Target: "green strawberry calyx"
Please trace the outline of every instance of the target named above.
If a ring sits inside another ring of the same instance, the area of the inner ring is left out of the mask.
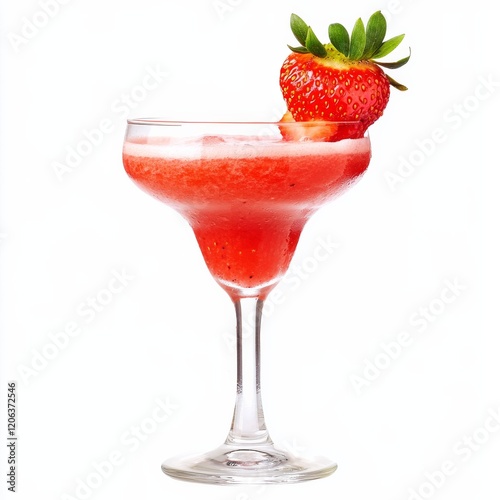
[[[381,11],[377,11],[369,19],[365,27],[361,17],[356,21],[350,35],[345,27],[339,23],[329,24],[328,33],[331,44],[322,45],[312,29],[296,14],[291,15],[290,24],[292,32],[301,45],[297,47],[288,46],[293,52],[305,54],[310,53],[320,58],[328,58],[335,57],[336,52],[349,61],[368,61],[379,66],[390,69],[396,69],[401,67],[409,61],[412,52],[407,57],[395,62],[382,62],[378,59],[385,57],[400,45],[405,35],[399,35],[384,41],[387,29],[387,22]],[[405,91],[407,87],[399,83],[386,74],[390,84],[398,90]]]

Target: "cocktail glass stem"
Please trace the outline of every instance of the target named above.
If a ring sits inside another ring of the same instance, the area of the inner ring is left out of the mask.
[[[311,461],[301,457],[297,457],[274,446],[266,427],[262,406],[260,380],[260,334],[262,313],[264,304],[263,295],[259,297],[236,297],[231,293],[236,313],[237,392],[232,422],[227,438],[222,445],[204,454],[184,457],[175,457],[164,462],[162,468],[165,473],[176,478],[191,481],[220,484],[241,483],[257,484],[290,483],[314,479],[330,475],[337,467],[335,463],[318,457]]]
[[[267,430],[264,418],[261,396],[260,373],[260,337],[261,321],[264,301],[255,297],[248,298],[238,298],[234,303],[236,312],[236,342],[237,364],[237,391],[233,418],[230,431],[226,440],[227,445],[255,446],[272,443],[271,439]]]

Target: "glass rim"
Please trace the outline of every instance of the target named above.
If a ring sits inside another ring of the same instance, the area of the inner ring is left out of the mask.
[[[222,120],[218,121],[212,121],[202,120],[198,121],[194,120],[174,120],[154,117],[152,118],[127,118],[127,125],[160,126],[207,125],[264,125],[287,126],[292,126],[308,124],[315,124],[319,125],[324,124],[352,125],[361,123],[361,121],[352,120],[350,121],[337,121],[319,120],[296,122],[264,121],[226,121]]]

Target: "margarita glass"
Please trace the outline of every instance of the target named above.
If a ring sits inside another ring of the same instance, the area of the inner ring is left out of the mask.
[[[355,182],[367,168],[370,158],[370,143],[367,136],[357,139],[343,139],[336,142],[315,142],[307,137],[317,137],[314,128],[331,127],[342,137],[352,123],[309,122],[306,129],[299,123],[242,123],[174,122],[157,119],[129,120],[123,152],[125,171],[140,188],[179,212],[192,227],[208,269],[234,303],[236,314],[237,386],[234,414],[227,439],[219,448],[204,454],[167,460],[162,466],[163,472],[175,478],[206,483],[282,483],[303,481],[327,476],[336,470],[336,464],[326,459],[306,460],[275,448],[265,425],[261,399],[260,378],[260,328],[262,309],[266,297],[287,271],[304,225],[314,212]],[[285,140],[284,137],[300,137],[303,131],[306,135],[300,140]]]

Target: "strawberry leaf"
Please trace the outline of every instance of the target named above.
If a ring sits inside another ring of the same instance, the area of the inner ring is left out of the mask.
[[[410,54],[406,57],[396,62],[390,63],[384,62],[374,61],[377,65],[390,69],[396,69],[401,67],[405,65],[409,60],[411,56],[411,51],[410,49]]]
[[[304,47],[303,46],[293,47],[289,45],[287,45],[289,49],[293,52],[297,53],[306,54],[310,52]]]
[[[349,34],[345,27],[339,23],[335,23],[330,25],[328,31],[330,40],[333,46],[346,57],[349,55],[349,49],[350,45]]]
[[[307,24],[296,14],[292,14],[290,20],[290,24],[292,32],[297,40],[302,46],[306,46],[306,39],[308,28]]]
[[[352,60],[360,60],[364,52],[365,47],[366,43],[366,31],[363,22],[360,17],[356,22],[353,28],[351,36],[351,43],[349,53],[349,58]]]
[[[408,89],[405,85],[401,84],[388,75],[386,75],[389,81],[391,86],[395,87],[397,90],[404,91],[408,90]]]
[[[381,46],[385,37],[387,29],[387,23],[385,18],[381,12],[377,10],[369,19],[366,28],[366,43],[362,59],[370,59]]]
[[[318,57],[323,58],[328,54],[323,44],[319,40],[310,27],[309,26],[307,33],[305,46],[309,52]]]
[[[373,54],[372,59],[376,59],[384,57],[390,53],[396,48],[397,48],[404,38],[404,34],[392,38],[384,42],[377,51]]]

